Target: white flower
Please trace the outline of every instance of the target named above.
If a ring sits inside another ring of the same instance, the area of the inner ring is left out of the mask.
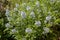
[[[41,22],[39,21],[35,21],[35,25],[37,26],[41,26]]]
[[[16,3],[17,4],[15,4],[17,8],[18,6],[20,5]]]
[[[7,8],[6,11],[5,15],[8,17],[9,15],[9,10]]]
[[[7,24],[6,22],[5,27],[10,28],[11,26],[8,22]]]
[[[47,21],[51,20],[51,16],[47,16],[46,19]]]
[[[22,18],[26,18],[26,13],[22,11],[21,12],[21,16]]]
[[[8,8],[7,10],[6,8],[6,12],[9,12]]]
[[[30,28],[26,28],[25,32],[29,34],[32,33],[32,29]]]
[[[50,0],[50,2],[51,4],[55,3],[56,0]]]
[[[45,21],[44,19],[44,23],[47,23],[46,19]]]
[[[50,0],[51,2],[55,2],[57,0]]]
[[[13,20],[13,18],[11,17],[7,17],[8,22],[9,21]]]
[[[25,6],[26,4],[27,3],[22,3],[22,6]]]
[[[26,10],[30,10],[31,9],[29,5],[28,7],[27,5]]]
[[[13,29],[11,30],[13,34],[17,32],[17,30],[15,29]]]
[[[30,14],[30,16],[34,18],[35,17],[35,13],[32,11]]]
[[[37,7],[41,6],[40,5],[39,1],[37,1],[36,4]]]
[[[43,31],[44,29],[43,34],[49,33],[50,29],[46,27],[43,27]]]
[[[14,11],[18,11],[18,9],[16,8],[14,8]]]

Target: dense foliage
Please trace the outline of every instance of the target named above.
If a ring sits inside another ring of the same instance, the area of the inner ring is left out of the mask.
[[[16,40],[14,39],[19,40],[58,40],[58,39],[60,36],[60,31],[59,33],[60,29],[60,23],[59,25],[60,21],[60,5],[59,7],[60,3],[60,0],[25,0],[27,1],[23,0],[16,0],[18,1],[14,0],[10,0],[12,1],[7,1],[8,3],[4,5],[7,5],[3,7],[6,9],[2,9],[5,11],[1,11],[0,9],[0,13],[2,16],[0,18],[0,27],[1,25],[0,30],[0,39],[3,40]],[[5,16],[3,16],[4,13]]]

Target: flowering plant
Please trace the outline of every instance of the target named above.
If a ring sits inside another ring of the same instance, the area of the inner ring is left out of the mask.
[[[37,0],[39,1],[35,0],[29,0],[29,2],[24,2],[26,3],[22,2],[24,3],[15,3],[15,5],[14,9],[10,10],[6,9],[6,13],[5,13],[9,22],[4,26],[6,26],[6,30],[10,30],[10,34],[14,34],[16,39],[19,40],[49,40],[47,39],[51,40],[55,40],[55,35],[51,29],[50,28],[53,24],[57,24],[58,22],[55,20],[59,19],[60,20],[58,17],[60,16],[58,16],[60,13],[59,12],[60,8],[59,10],[60,7],[59,6],[60,2],[59,4],[60,1],[58,0]]]

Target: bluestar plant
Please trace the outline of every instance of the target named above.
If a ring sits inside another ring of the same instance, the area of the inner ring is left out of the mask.
[[[37,36],[40,36],[40,37],[49,33],[52,33],[52,30],[50,28],[54,24],[56,24],[56,22],[55,21],[57,20],[57,15],[59,15],[59,13],[58,13],[58,8],[57,11],[55,10],[57,6],[55,7],[55,5],[57,5],[58,3],[57,1],[59,1],[60,2],[59,0],[57,0],[55,1],[55,0],[38,0],[38,1],[37,0],[34,0],[33,1],[32,0],[26,3],[26,2],[24,3],[23,1],[21,4],[15,4],[16,5],[16,7],[14,7],[14,9],[10,10],[10,12],[7,12],[8,10],[5,12],[9,14],[9,17],[7,17],[9,22],[11,25],[15,26],[14,29],[9,29],[12,30],[12,33],[15,33],[14,35],[15,35],[16,37],[15,37],[17,40],[34,40],[34,38],[37,38]],[[18,31],[18,33],[15,33],[16,32],[16,30]],[[56,4],[54,5],[54,3]],[[52,40],[53,40],[53,37]],[[34,2],[32,3],[32,2]],[[6,14],[6,15],[8,15]],[[9,26],[9,24],[8,25]],[[15,30],[15,29],[17,29]],[[22,39],[22,38],[24,38]],[[7,26],[7,25],[6,25]],[[49,40],[50,40],[50,39]]]

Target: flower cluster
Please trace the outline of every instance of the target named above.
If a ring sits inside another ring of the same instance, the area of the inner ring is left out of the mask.
[[[56,17],[58,15],[56,14],[57,12],[54,11],[55,7],[52,6],[50,6],[53,5],[53,3],[51,4],[51,2],[55,2],[54,0],[46,1],[46,0],[44,1],[42,0],[43,1],[31,0],[30,2],[27,2],[27,3],[21,3],[21,4],[16,3],[14,9],[13,9],[9,11],[8,9],[6,10],[6,16],[9,16],[9,17],[7,17],[8,18],[9,23],[6,24],[6,26],[7,28],[10,28],[11,25],[10,24],[12,24],[14,26],[14,29],[13,28],[9,30],[13,30],[11,32],[14,34],[16,33],[16,38],[18,35],[20,38],[17,39],[24,38],[22,40],[25,40],[25,38],[29,40],[34,40],[34,37],[40,36],[40,35],[42,36],[51,32],[50,31],[52,31],[52,30],[50,30],[50,28],[49,28],[53,23],[55,23]],[[18,33],[16,33],[18,31]],[[57,1],[56,4],[57,4]],[[34,2],[32,3],[32,2]],[[11,23],[9,24],[9,23]],[[16,30],[16,29],[18,29]],[[50,4],[50,5],[49,4]],[[55,19],[54,18],[55,18]],[[52,24],[51,24],[52,23]],[[29,39],[28,38],[29,38]]]

